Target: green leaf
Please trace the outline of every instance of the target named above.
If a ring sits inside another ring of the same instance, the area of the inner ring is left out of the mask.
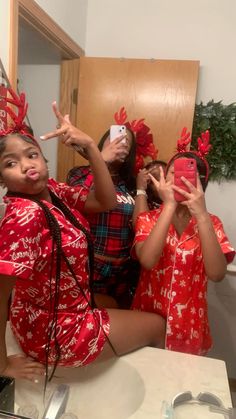
[[[232,103],[229,105],[223,105],[222,101],[216,102],[213,99],[206,104],[201,103],[196,105],[193,124],[192,139],[192,148],[197,148],[197,138],[202,134],[200,133],[208,129],[210,131],[212,147],[207,158],[211,168],[210,179],[220,181],[224,179],[231,180],[236,179],[236,103]]]

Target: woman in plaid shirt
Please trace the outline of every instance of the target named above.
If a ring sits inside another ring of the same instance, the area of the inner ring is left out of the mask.
[[[115,187],[117,198],[117,206],[113,209],[105,212],[87,215],[94,243],[95,260],[94,273],[94,282],[93,286],[96,297],[97,304],[108,307],[127,307],[129,304],[129,290],[136,281],[138,277],[138,263],[130,260],[130,251],[133,239],[133,233],[131,221],[134,208],[134,201],[133,194],[135,190],[135,179],[133,175],[135,160],[135,138],[133,132],[127,129],[127,136],[121,136],[111,142],[109,136],[109,129],[103,136],[99,143],[98,147],[101,151],[103,158],[107,164]],[[67,181],[72,187],[80,184],[89,189],[93,189],[93,176],[89,166],[74,167],[68,174]],[[126,141],[122,141],[125,137]]]

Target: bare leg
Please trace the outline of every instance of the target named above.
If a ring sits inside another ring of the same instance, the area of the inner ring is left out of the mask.
[[[114,298],[105,294],[94,293],[94,297],[96,305],[96,307],[101,308],[115,308],[119,309],[118,304]]]
[[[150,346],[164,348],[165,332],[165,320],[160,316],[156,314],[129,310],[125,310],[107,309],[110,319],[110,330],[109,339],[115,350],[117,355],[122,355],[145,346]],[[108,341],[104,347],[104,354],[112,354],[112,349]]]

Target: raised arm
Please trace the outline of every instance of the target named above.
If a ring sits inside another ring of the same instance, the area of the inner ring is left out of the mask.
[[[91,137],[72,125],[69,119],[69,115],[62,116],[58,110],[55,101],[53,104],[53,110],[58,120],[60,128],[39,138],[46,140],[57,137],[61,137],[61,140],[66,146],[75,147],[76,150],[85,154],[89,161],[94,178],[94,190],[89,192],[84,208],[84,212],[101,212],[115,207],[117,203],[116,199],[116,195],[113,183],[106,165],[102,157],[100,152]]]
[[[136,190],[135,205],[132,218],[133,227],[134,225],[135,227],[136,220],[139,214],[142,212],[148,211],[149,209],[147,201],[147,195],[146,191],[147,189],[148,173],[146,169],[141,169],[137,176],[136,185],[137,192]]]
[[[163,209],[158,220],[156,224],[153,228],[150,234],[144,242],[137,243],[135,247],[136,253],[139,260],[142,266],[146,269],[151,269],[157,264],[159,260],[166,242],[166,239],[168,232],[176,207],[176,203],[174,199],[173,191],[171,186],[171,182],[165,180],[163,170],[164,169],[160,168],[160,182],[157,181],[153,176],[149,174],[150,179],[154,184],[157,190],[163,201]]]
[[[182,180],[188,187],[189,193],[173,185],[174,189],[184,195],[187,200],[181,203],[187,206],[192,216],[194,216],[197,222],[201,244],[205,270],[208,278],[214,281],[219,281],[223,279],[226,273],[227,262],[217,238],[210,216],[206,209],[205,196],[198,175],[197,182],[197,189],[187,180],[183,176]]]

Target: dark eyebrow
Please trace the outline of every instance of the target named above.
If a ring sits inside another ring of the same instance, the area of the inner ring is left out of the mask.
[[[3,160],[9,158],[14,158],[16,155],[17,154],[11,153],[4,154],[4,152],[2,158]]]
[[[4,153],[3,152],[2,157],[3,160],[9,158],[13,158],[17,157],[17,153]],[[37,150],[37,147],[31,146],[29,147],[28,147],[24,149],[23,148],[23,153],[26,153],[32,150],[33,151]]]

